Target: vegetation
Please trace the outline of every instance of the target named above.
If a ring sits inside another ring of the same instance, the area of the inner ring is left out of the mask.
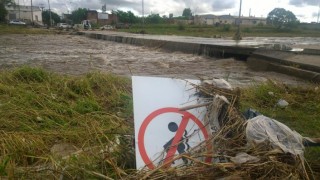
[[[117,167],[128,169],[133,168],[133,156],[131,138],[126,138],[133,134],[131,117],[132,113],[132,103],[130,83],[128,79],[106,74],[91,73],[81,77],[69,77],[53,74],[38,68],[24,67],[13,70],[0,72],[0,122],[1,136],[0,141],[1,145],[0,156],[0,177],[9,177],[9,179],[41,179],[45,177],[51,179],[61,178],[74,179],[83,179],[102,178],[101,174],[105,174],[109,177],[120,178],[125,172]]]
[[[0,0],[0,22],[5,22],[5,18],[8,13],[6,9],[5,8],[6,5],[10,5],[8,4],[14,5],[14,1],[10,0]]]
[[[252,87],[243,90],[241,100],[242,106],[242,110],[249,108],[253,108],[265,115],[272,118],[277,120],[285,124],[302,135],[308,137],[320,137],[320,95],[318,86],[304,87],[305,88],[297,87],[290,87],[282,84],[278,84],[270,81],[267,83]],[[305,157],[306,155],[307,160],[318,174],[316,174],[320,177],[320,168],[319,164],[320,160],[320,147],[310,147],[306,149]],[[289,104],[289,106],[285,108],[281,108],[276,105],[279,99],[285,99]],[[270,94],[269,92],[273,92],[274,95]]]
[[[295,15],[290,11],[283,8],[274,8],[268,15],[267,20],[268,24],[270,24],[278,28],[286,27],[286,28],[294,26],[298,24],[299,24],[299,22]]]
[[[183,11],[182,16],[187,19],[190,19],[192,16],[192,12],[190,8],[185,8]]]
[[[130,170],[134,168],[134,155],[132,142],[133,128],[132,116],[133,112],[130,80],[112,75],[99,73],[92,73],[79,77],[64,76],[51,73],[38,68],[23,67],[0,72],[0,119],[1,125],[0,176],[15,179],[44,178],[42,177],[78,179],[106,178],[125,178]],[[282,122],[303,135],[311,137],[320,137],[320,108],[319,104],[320,98],[319,89],[313,87],[297,88],[274,83],[270,82],[241,90],[241,110],[248,108],[254,108],[263,114]],[[320,148],[307,148],[306,157],[317,177],[317,170],[320,154]],[[279,99],[284,99],[289,102],[289,107],[281,108],[275,105]],[[271,96],[269,92],[274,92]],[[59,146],[64,147],[59,150]]]
[[[120,10],[115,10],[117,11],[112,11],[112,13],[117,15],[118,19],[119,22],[123,23],[127,23],[132,24],[137,23],[139,22],[139,18],[136,16],[130,11],[125,12]]]
[[[151,24],[147,23],[144,27],[145,32],[149,34],[166,35],[179,35],[183,36],[206,37],[232,37],[237,30],[237,27],[233,25],[217,26],[195,25],[190,25],[178,23],[179,24]],[[320,37],[320,32],[319,34],[320,27],[319,25],[311,26],[302,24],[297,27],[289,29],[279,29],[275,27],[266,25],[264,26],[253,26],[241,27],[242,31],[242,36],[257,37],[296,37],[294,36],[303,37]],[[119,29],[122,31],[133,33],[139,33],[141,30],[141,24],[134,24],[128,29]],[[183,26],[182,31],[180,26]]]
[[[50,14],[49,10],[44,10],[46,11],[42,11],[42,16],[44,25],[45,24],[50,25]],[[59,15],[51,11],[51,14],[52,24],[60,23],[61,21],[61,19]]]
[[[0,35],[9,34],[52,34],[56,33],[52,30],[36,28],[31,28],[24,26],[16,25],[0,24]]]
[[[71,15],[71,19],[74,25],[75,24],[80,24],[82,21],[87,19],[87,15],[88,11],[86,8],[79,8],[76,10],[72,11]]]

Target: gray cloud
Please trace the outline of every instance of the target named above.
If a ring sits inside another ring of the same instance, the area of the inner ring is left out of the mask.
[[[141,10],[141,1],[133,0],[50,0],[50,5],[52,9],[57,11],[59,13],[64,13],[68,11],[72,11],[79,8],[97,9],[101,9],[102,6],[105,2],[107,5],[107,10],[112,10],[124,8],[135,10],[138,12],[142,11]],[[33,4],[36,6],[43,4],[46,10],[47,8],[48,10],[48,1],[46,0],[33,0]],[[29,0],[24,0],[28,3]]]
[[[297,6],[300,7],[306,5],[314,6],[318,6],[319,5],[319,1],[317,0],[290,0],[289,3],[291,5]]]
[[[150,12],[157,13],[161,14],[172,13],[176,16],[182,15],[183,8],[190,8],[194,13],[199,14],[203,14],[211,12],[221,12],[228,9],[238,6],[238,0],[170,0],[166,1],[165,6],[160,7],[156,4],[160,1],[152,0],[145,0],[145,14],[149,14]],[[142,8],[141,5],[142,0],[50,0],[51,9],[59,14],[64,13],[70,12],[78,8],[100,9],[105,2],[107,6],[107,10],[114,10],[118,9],[131,10],[137,15],[141,15]],[[43,4],[46,10],[48,8],[48,0],[33,0],[33,4],[36,6]],[[19,0],[26,2],[26,4],[30,3],[30,0]]]
[[[228,9],[234,8],[237,4],[238,1],[234,0],[213,0],[212,5],[212,9],[215,11],[222,11]]]
[[[318,17],[318,12],[313,12],[312,15],[313,19],[314,18]]]

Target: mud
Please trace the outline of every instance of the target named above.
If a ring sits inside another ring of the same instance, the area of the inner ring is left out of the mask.
[[[210,78],[217,77],[226,79],[232,84],[236,86],[246,86],[253,83],[265,81],[269,79],[295,85],[303,84],[304,80],[273,72],[256,72],[251,70],[247,67],[246,62],[236,61],[233,59],[214,59],[195,55],[176,52],[172,53],[165,52],[159,49],[142,47],[101,40],[90,39],[83,36],[69,35],[8,35],[4,36],[0,36],[0,69],[15,67],[23,65],[38,66],[42,67],[51,71],[65,74],[78,75],[97,70],[127,76],[136,75],[155,76],[196,79],[205,77]]]

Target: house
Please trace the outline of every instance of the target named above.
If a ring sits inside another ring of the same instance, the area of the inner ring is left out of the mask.
[[[101,13],[100,13],[95,10],[89,10],[87,16],[87,20],[88,20],[93,24],[105,25],[109,25],[117,23],[118,19],[116,14]]]
[[[194,24],[199,25],[213,25],[214,23],[214,18],[215,20],[217,16],[210,14],[206,15],[196,15],[194,19]]]
[[[218,16],[209,14],[207,15],[199,15],[195,16],[194,23],[198,25],[213,25],[230,24],[235,25],[233,24],[238,24],[239,21],[241,25],[250,26],[252,26],[261,24],[265,25],[266,23],[266,18],[261,18],[255,17],[249,16],[251,17],[243,17],[245,16],[240,17],[240,22],[238,16],[224,15]]]
[[[215,25],[222,24],[235,24],[235,17],[230,15],[229,13],[229,15],[225,15],[217,16],[216,22],[215,20],[214,23]]]
[[[249,26],[262,25],[266,25],[267,23],[267,22],[266,18],[253,17],[251,16],[249,17],[240,17],[240,24],[242,25]],[[236,21],[237,23],[239,18],[237,16]]]
[[[32,21],[37,24],[43,24],[42,21],[42,12],[39,6],[31,6],[13,5],[9,5],[5,7],[8,12],[8,14],[5,18],[9,21],[17,19],[24,21],[28,23],[32,23]]]
[[[235,22],[235,18],[233,16],[229,15],[224,15],[218,16],[210,14],[206,14],[208,15],[199,15],[195,17],[195,24],[202,25],[202,24],[207,25],[212,25],[229,24],[234,24]]]

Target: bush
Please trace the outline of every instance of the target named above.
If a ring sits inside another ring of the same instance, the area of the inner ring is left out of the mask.
[[[221,30],[221,31],[225,32],[229,32],[231,29],[231,25],[229,24],[224,24]]]
[[[250,28],[247,27],[243,29],[243,32],[248,33],[252,32]]]
[[[180,22],[178,25],[178,30],[182,31],[185,30],[185,24],[184,24]]]

